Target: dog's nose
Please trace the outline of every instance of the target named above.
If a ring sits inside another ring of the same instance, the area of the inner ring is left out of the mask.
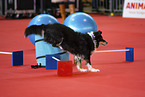
[[[108,44],[108,42],[106,42],[105,41],[104,46]]]

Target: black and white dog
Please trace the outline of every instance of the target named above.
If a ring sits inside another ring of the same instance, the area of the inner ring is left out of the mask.
[[[52,44],[52,46],[61,48],[62,49],[71,53],[76,56],[77,65],[77,69],[82,72],[87,72],[88,70],[92,72],[98,72],[101,70],[97,69],[96,69],[91,66],[90,57],[94,50],[99,47],[99,44],[104,45],[108,44],[107,43],[102,37],[102,32],[100,31],[95,32],[91,32],[84,34],[77,32],[76,32],[70,28],[62,24],[56,23],[52,24],[44,25],[33,25],[27,28],[26,27],[25,33],[25,37],[26,37],[31,34],[37,34],[42,36],[44,33],[44,41],[48,43]],[[83,69],[81,65],[81,59],[85,60],[87,65],[88,69]]]

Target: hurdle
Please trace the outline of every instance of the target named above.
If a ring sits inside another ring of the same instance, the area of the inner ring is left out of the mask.
[[[126,47],[125,49],[111,50],[105,50],[95,51],[95,53],[104,53],[117,52],[126,52],[126,61],[134,61],[134,48],[130,47]]]
[[[71,76],[72,74],[73,68],[72,70],[73,64],[72,66],[72,61],[66,60],[60,60],[60,55],[55,55],[51,54],[53,55],[46,55],[46,69],[57,69],[57,75],[60,76]]]
[[[10,52],[6,52],[0,51],[0,54],[12,55],[12,66],[16,66],[23,65],[23,51],[18,51]]]

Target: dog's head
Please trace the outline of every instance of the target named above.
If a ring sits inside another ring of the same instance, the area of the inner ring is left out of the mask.
[[[98,46],[101,45],[106,46],[104,45],[108,44],[108,42],[104,40],[102,36],[102,32],[100,30],[96,32],[94,32],[94,34],[96,42],[96,48],[100,47]]]

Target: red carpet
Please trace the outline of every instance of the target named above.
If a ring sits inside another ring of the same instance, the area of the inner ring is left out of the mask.
[[[31,19],[11,20],[0,20],[0,51],[11,51],[24,50],[24,65],[20,66],[12,67],[12,62],[11,55],[6,55],[0,54],[0,97],[145,97],[145,37],[145,19],[128,19],[120,17],[110,17],[98,15],[92,15],[96,22],[98,26],[98,30],[102,30],[104,38],[110,43],[106,46],[101,46],[98,50],[113,49],[121,49],[127,47],[134,47],[135,51],[135,62],[125,62],[125,52],[111,53],[99,53],[93,54],[91,58],[93,66],[100,69],[102,71],[98,73],[93,73],[89,72],[83,73],[77,71],[74,65],[73,76],[62,77],[58,77],[56,70],[46,70],[45,68],[35,69],[31,69],[30,65],[36,64],[34,47],[27,38],[24,38],[24,31]],[[73,56],[71,55],[69,60],[73,60]],[[61,21],[60,19],[57,20]]]

